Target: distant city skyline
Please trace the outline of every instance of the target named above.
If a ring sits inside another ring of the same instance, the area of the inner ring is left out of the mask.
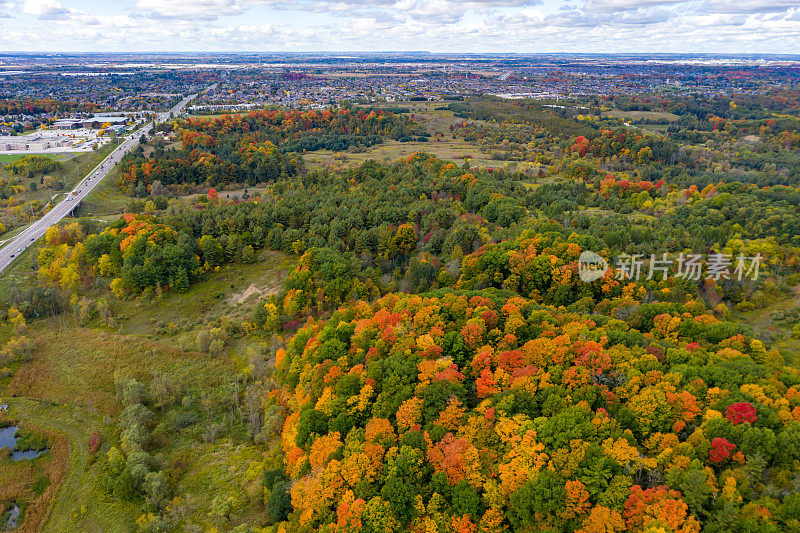
[[[83,0],[0,0],[0,51],[129,52],[388,51],[566,53],[758,53],[791,54],[800,50],[800,0],[579,0],[572,2],[557,0],[490,0],[481,2],[457,0],[379,0],[371,3],[361,0],[122,0],[115,2]]]

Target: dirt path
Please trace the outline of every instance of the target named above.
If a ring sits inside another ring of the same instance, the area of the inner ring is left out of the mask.
[[[251,283],[247,288],[242,291],[233,294],[228,298],[228,302],[234,304],[243,304],[249,299],[254,296],[262,297],[277,293],[280,287],[280,283],[269,283],[263,286],[259,287],[255,283]]]

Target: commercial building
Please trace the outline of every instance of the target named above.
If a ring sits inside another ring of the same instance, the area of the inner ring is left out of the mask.
[[[52,124],[52,129],[63,130],[69,130],[78,129],[82,126],[82,122],[77,119],[62,119],[64,120],[59,120]]]
[[[29,151],[34,151],[45,150],[52,147],[53,143],[49,140],[45,139],[41,136],[19,136],[17,137],[11,136],[0,137],[0,150]]]
[[[89,129],[97,129],[101,128],[105,125],[109,125],[113,126],[120,125],[125,125],[130,121],[129,117],[123,116],[105,116],[100,115],[90,118],[80,120],[82,127]]]

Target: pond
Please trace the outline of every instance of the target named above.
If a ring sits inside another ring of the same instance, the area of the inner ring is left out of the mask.
[[[15,436],[19,426],[8,426],[0,428],[0,448],[7,447],[5,448],[13,449],[16,444],[17,439]]]
[[[12,460],[16,461],[27,460],[33,459],[40,456],[47,452],[47,448],[42,450],[37,450],[15,451],[12,452]]]
[[[16,434],[20,426],[8,426],[6,427],[0,428],[0,448],[8,448],[11,452],[11,458],[15,461],[28,460],[33,459],[47,452],[46,448],[38,450],[15,450],[18,438]]]
[[[4,530],[12,530],[17,528],[18,526],[17,520],[20,514],[20,507],[15,503],[8,513],[4,513],[4,516],[7,515],[7,518],[4,525]]]

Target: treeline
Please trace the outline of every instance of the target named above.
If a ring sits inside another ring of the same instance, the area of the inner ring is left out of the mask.
[[[712,97],[707,97],[700,95],[689,95],[671,96],[667,98],[649,98],[641,96],[626,96],[620,95],[611,98],[618,109],[625,111],[661,111],[671,113],[685,117],[692,117],[690,121],[681,121],[688,127],[698,129],[708,129],[701,126],[704,122],[713,128],[714,120],[708,120],[717,117],[729,120],[754,120],[772,116],[773,112],[781,111],[785,112],[788,106],[785,98],[781,98],[780,90],[776,90],[767,94],[761,95],[753,95],[739,94],[734,96],[720,95]]]
[[[28,155],[8,165],[11,170],[15,175],[24,174],[30,177],[51,173],[62,169],[63,165],[49,157],[40,155]]]
[[[157,216],[127,215],[98,234],[87,237],[53,232],[40,255],[41,275],[52,282],[75,288],[81,279],[106,278],[120,294],[158,291],[166,287],[182,291],[204,271],[230,261],[251,260],[253,252],[264,247],[298,254],[312,248],[327,248],[357,257],[360,273],[350,280],[391,277],[379,285],[396,289],[404,280],[405,269],[413,257],[425,253],[438,264],[453,255],[469,253],[492,238],[489,231],[501,232],[523,220],[527,211],[513,200],[525,191],[514,174],[483,171],[474,174],[437,159],[420,154],[407,161],[388,166],[370,162],[338,174],[318,170],[292,179],[280,180],[259,197],[237,204],[212,201],[194,206],[183,203],[173,205]],[[414,283],[430,286],[438,274],[438,270]]]
[[[625,249],[629,253],[654,253],[659,250],[702,250],[724,246],[732,239],[767,240],[783,245],[797,248],[800,244],[797,236],[800,229],[798,224],[800,193],[796,188],[780,187],[760,189],[754,186],[735,182],[710,184],[700,189],[695,186],[671,189],[662,183],[617,181],[610,177],[592,184],[582,182],[549,183],[527,192],[526,205],[531,209],[541,210],[546,215],[582,229],[605,242],[611,250]],[[588,216],[580,211],[586,207],[594,207],[613,212],[606,218]],[[637,212],[660,215],[653,219],[637,219],[632,222],[626,216]],[[762,216],[768,210],[771,216]]]
[[[379,144],[383,141],[382,137],[375,135],[308,135],[285,142],[281,147],[281,151],[286,152],[300,152],[320,150],[345,151],[351,147],[362,148],[367,148],[374,145]]]
[[[549,132],[562,136],[589,136],[594,134],[595,130],[589,125],[569,119],[567,115],[568,111],[555,108],[544,108],[541,104],[528,101],[512,101],[490,97],[472,97],[462,102],[455,102],[448,105],[447,109],[453,112],[455,116],[475,120],[506,122],[538,126]]]
[[[221,187],[231,183],[247,183],[251,185],[258,183],[285,179],[298,174],[303,168],[303,158],[296,154],[282,154],[272,143],[266,142],[262,144],[251,144],[239,152],[233,145],[216,145],[213,149],[205,150],[196,148],[189,151],[173,149],[154,151],[150,158],[146,158],[141,147],[128,152],[123,161],[123,170],[118,175],[117,186],[129,193],[144,196],[149,193],[154,182],[166,187],[184,184],[202,184],[212,187]]]
[[[225,115],[212,120],[196,118],[190,118],[177,124],[176,129],[186,141],[200,135],[203,142],[208,140],[206,136],[217,138],[232,135],[241,136],[237,139],[242,142],[252,141],[257,142],[269,141],[278,146],[288,140],[309,134],[360,135],[376,135],[396,139],[404,136],[424,134],[424,129],[414,123],[410,118],[381,110],[332,108],[321,111],[307,111],[278,109],[254,111],[245,115]]]
[[[273,109],[265,111],[254,111],[246,115],[226,115],[213,119],[189,118],[175,124],[175,132],[182,141],[180,149],[158,147],[146,158],[141,147],[126,154],[122,171],[118,178],[118,186],[129,192],[145,195],[156,180],[165,186],[193,183],[215,187],[233,183],[247,183],[251,185],[285,179],[296,175],[304,169],[301,152],[325,149],[340,151],[353,147],[366,148],[382,142],[384,137],[399,139],[426,133],[410,119],[382,111],[359,109],[340,109],[304,112]]]
[[[18,114],[32,115],[46,113],[54,113],[75,112],[90,113],[98,110],[102,107],[90,102],[84,102],[66,101],[50,98],[9,98],[5,99],[0,99],[0,115],[20,115]]]

